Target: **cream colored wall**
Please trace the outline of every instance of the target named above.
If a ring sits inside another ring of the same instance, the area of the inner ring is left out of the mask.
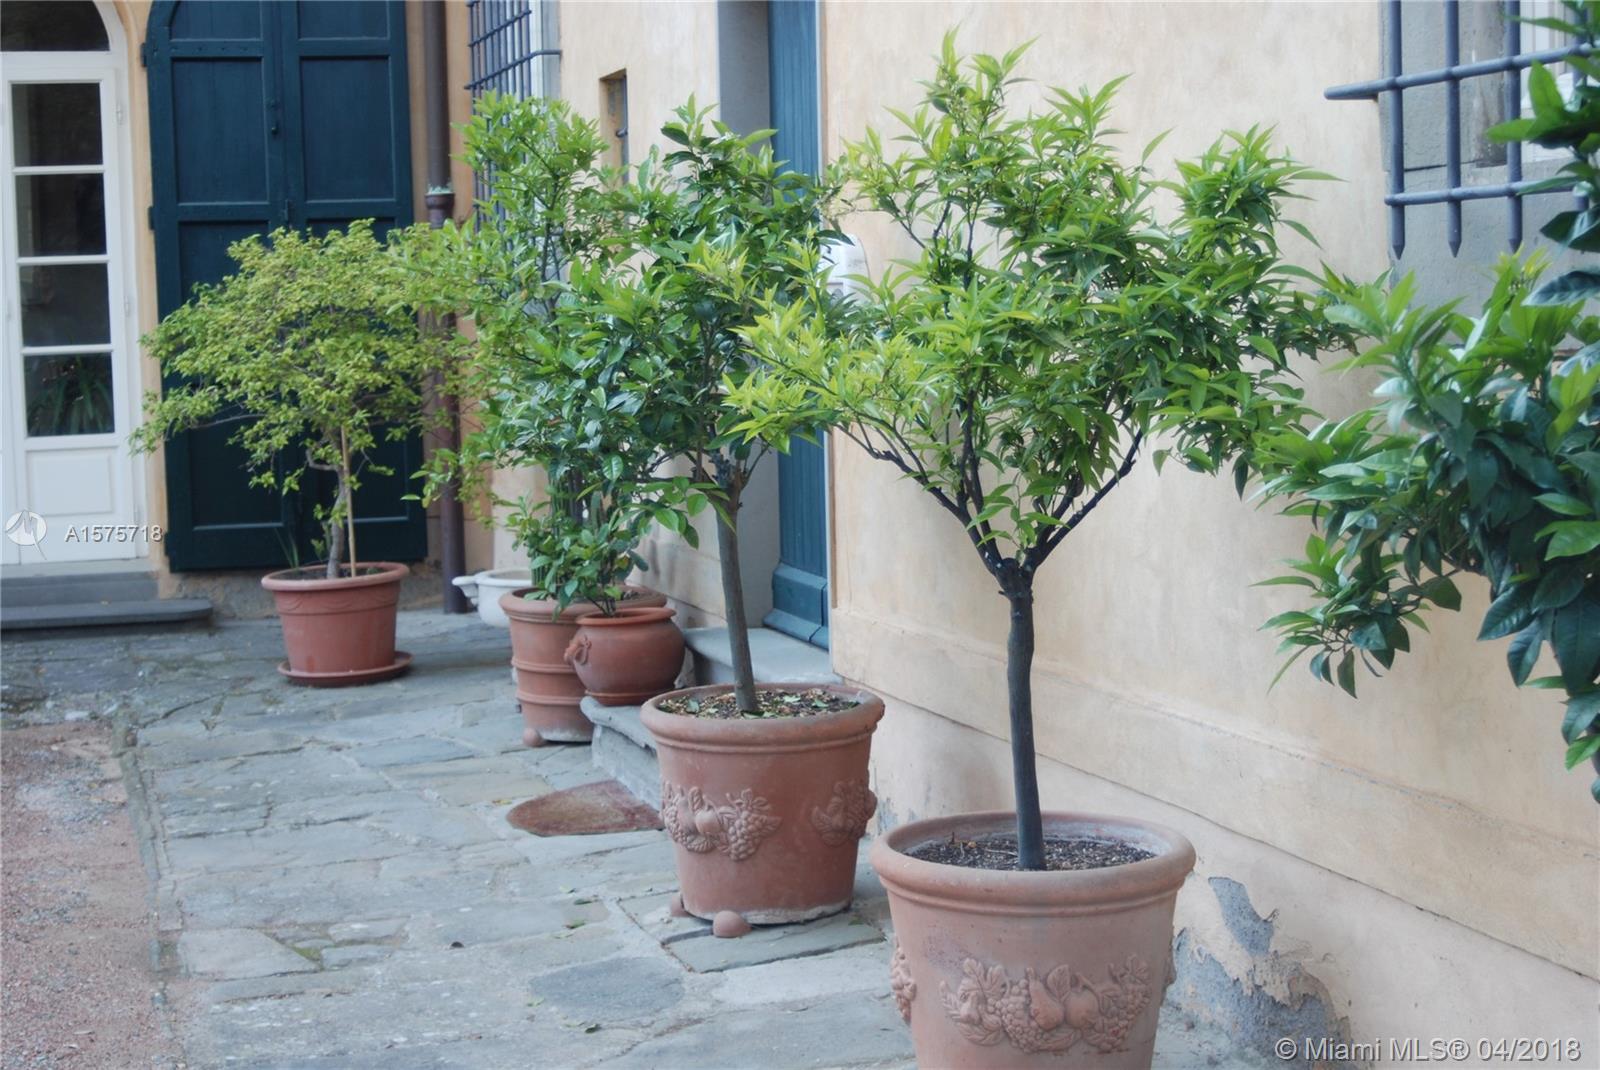
[[[1592,977],[1596,972],[1597,822],[1585,775],[1561,772],[1558,704],[1545,692],[1518,692],[1507,679],[1501,646],[1472,641],[1485,593],[1471,583],[1464,613],[1431,618],[1432,630],[1384,681],[1362,680],[1359,703],[1295,670],[1269,692],[1279,659],[1258,624],[1295,601],[1281,589],[1251,589],[1305,538],[1305,527],[1238,503],[1230,484],[1171,467],[1159,481],[1148,467],[1115,493],[1054,557],[1040,576],[1035,697],[1041,758],[1109,780]],[[946,29],[959,24],[961,48],[999,52],[1037,36],[1023,72],[1043,84],[1093,85],[1132,71],[1113,118],[1134,150],[1171,127],[1155,165],[1198,151],[1222,128],[1272,123],[1296,156],[1345,180],[1317,185],[1297,215],[1321,237],[1321,256],[1341,271],[1369,277],[1385,268],[1377,107],[1323,100],[1323,88],[1372,76],[1379,51],[1377,7],[1363,4],[825,4],[825,142],[830,156],[869,122],[887,128],[886,106],[911,106]],[[959,529],[914,487],[835,439],[833,463],[833,654],[836,671],[890,696],[900,725],[941,717],[999,739],[1007,737],[1003,668],[1006,609]],[[964,802],[954,753],[909,756],[880,747],[877,773],[899,818],[944,812]],[[1352,406],[1366,387],[1312,373],[1313,399],[1332,412]],[[901,248],[879,220],[848,219],[879,269]],[[1062,788],[1046,793],[1046,805],[1070,809],[1079,799]],[[1037,96],[1037,85],[1018,88],[1019,105]],[[1318,254],[1300,244],[1290,254],[1312,262]]]
[[[154,235],[142,222],[153,198],[147,79],[138,52],[145,39],[152,0],[115,0],[113,6],[128,42],[129,85],[125,86],[132,151],[129,172],[132,177],[135,209],[134,248],[138,330],[141,335],[154,327],[158,317]],[[415,219],[426,220],[426,118],[422,107],[424,79],[420,4],[410,3],[406,12]],[[447,85],[452,126],[470,118],[468,31],[467,9],[464,0],[452,0],[445,5],[448,60]],[[143,458],[146,492],[145,515],[160,523],[167,515],[164,457],[158,452]],[[468,570],[488,567],[494,553],[490,531],[469,522],[465,533]],[[453,158],[452,181],[457,197],[455,217],[464,219],[471,209],[472,177],[470,169]],[[179,582],[170,571],[165,554],[155,549],[147,562],[161,580],[164,594],[173,593]],[[141,352],[139,392],[157,389],[161,380],[156,363]],[[429,515],[429,557],[436,558],[438,548],[437,507]],[[451,157],[460,156],[460,131],[452,129]]]

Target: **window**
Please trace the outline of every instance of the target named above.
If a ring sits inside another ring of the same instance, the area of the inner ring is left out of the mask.
[[[108,34],[100,15],[91,0],[73,0],[67,3],[56,0],[5,0],[0,16],[0,52],[109,52]]]
[[[1463,8],[1458,0],[1444,0],[1439,6],[1388,0],[1383,5],[1385,57],[1384,78],[1331,88],[1324,94],[1331,100],[1382,100],[1384,105],[1390,248],[1397,261],[1405,250],[1407,208],[1441,204],[1446,214],[1446,239],[1453,256],[1462,246],[1462,206],[1469,201],[1504,199],[1507,205],[1506,236],[1512,250],[1523,244],[1525,193],[1538,179],[1523,176],[1524,147],[1516,142],[1488,151],[1481,145],[1484,128],[1524,111],[1522,72],[1537,62],[1549,65],[1584,49],[1526,21],[1555,14],[1548,0],[1466,5],[1466,33],[1474,54],[1492,54],[1491,58],[1462,63]],[[1407,120],[1417,95],[1442,95],[1442,124],[1429,115],[1423,127],[1438,126],[1444,145],[1424,148],[1407,137]],[[1407,52],[1419,52],[1419,24],[1439,40],[1440,67],[1406,71]],[[1417,165],[1419,156],[1443,156],[1437,179],[1422,183],[1407,180],[1429,164]],[[1462,151],[1464,127],[1475,150],[1466,165],[1474,171],[1473,182],[1464,181]],[[1473,123],[1463,127],[1463,102]],[[1429,19],[1438,19],[1436,31],[1426,24]]]
[[[468,6],[471,77],[469,88],[474,96],[490,91],[521,97],[552,96],[559,92],[556,77],[559,50],[556,46],[554,3],[549,0],[469,0]]]

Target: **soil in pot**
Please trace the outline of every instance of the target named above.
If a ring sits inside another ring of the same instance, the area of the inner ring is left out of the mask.
[[[579,706],[586,690],[564,655],[577,631],[579,618],[595,610],[590,604],[572,605],[557,615],[555,602],[531,598],[531,587],[502,594],[500,604],[511,624],[512,665],[516,681],[516,694],[524,722],[523,742],[532,748],[548,742],[588,742],[594,730]],[[626,588],[624,604],[630,607],[665,606],[665,596],[645,588]]]
[[[715,712],[728,708],[731,685],[715,685],[662,695],[645,704],[640,719],[656,741],[662,779],[662,821],[674,843],[683,907],[706,920],[728,910],[755,924],[792,923],[836,913],[848,907],[853,895],[858,844],[877,806],[867,778],[871,736],[884,710],[880,698],[854,688],[760,687],[763,708],[794,710],[786,715],[720,716]]]
[[[1163,993],[1171,978],[1172,919],[1176,896],[1194,863],[1194,848],[1176,831],[1130,819],[1058,812],[1044,814],[1046,840],[1064,867],[1032,872],[1015,870],[1014,814],[989,812],[912,822],[892,830],[874,842],[870,858],[889,895],[896,941],[891,960],[890,986],[902,1015],[910,1025],[919,1065],[957,1068],[1060,1067],[1149,1068]]]
[[[590,697],[607,706],[634,706],[671,689],[682,670],[685,647],[684,635],[672,620],[676,612],[668,607],[626,607],[609,616],[592,611],[579,619],[577,633],[564,653]]]
[[[409,572],[407,565],[376,561],[343,567],[341,576],[328,578],[323,567],[304,567],[277,571],[262,578],[262,586],[271,592],[283,628],[287,658],[278,670],[292,681],[313,686],[346,686],[374,682],[396,676],[408,667],[411,655],[395,650],[396,616],[400,582]]]

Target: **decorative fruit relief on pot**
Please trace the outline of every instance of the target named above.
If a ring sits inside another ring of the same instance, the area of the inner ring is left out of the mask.
[[[864,781],[837,781],[834,786],[833,793],[825,807],[813,807],[810,816],[811,825],[828,846],[838,846],[859,841],[865,834],[867,824],[876,808],[877,798]]]
[[[940,984],[942,1003],[964,1037],[978,1045],[994,1045],[1007,1038],[1021,1052],[1066,1052],[1082,1039],[1103,1053],[1125,1049],[1128,1032],[1150,1000],[1149,967],[1136,956],[1129,956],[1124,967],[1107,966],[1107,982],[1095,983],[1064,965],[1051,969],[1041,982],[1032,968],[1025,969],[1022,981],[1013,981],[1002,966],[987,966],[972,958],[962,961],[963,978],[953,994],[945,981]]]
[[[564,661],[573,664],[588,664],[591,642],[588,636],[580,634],[571,641],[564,652]]]
[[[896,938],[890,968],[890,982],[891,990],[902,1018],[908,1024],[910,1024],[912,1003],[916,996],[917,986],[910,972],[908,959]]]
[[[670,838],[677,844],[694,853],[722,852],[736,862],[753,856],[762,841],[774,833],[783,819],[771,813],[770,802],[747,788],[737,796],[728,793],[725,804],[713,804],[698,787],[678,785],[663,781],[661,818]]]

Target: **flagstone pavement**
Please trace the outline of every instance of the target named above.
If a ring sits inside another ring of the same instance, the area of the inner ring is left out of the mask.
[[[523,747],[509,679],[507,635],[470,618],[418,611],[401,614],[400,646],[416,655],[411,673],[390,683],[330,692],[291,687],[275,672],[282,641],[274,620],[175,631],[32,633],[4,641],[5,697],[9,724],[94,718],[114,724],[130,807],[153,888],[152,991],[191,1067],[292,1068],[828,1067],[911,1066],[911,1043],[887,990],[887,909],[881,888],[863,862],[851,912],[807,925],[762,929],[735,940],[716,939],[699,920],[670,918],[665,907],[675,886],[670,843],[661,831],[541,838],[513,829],[504,818],[512,805],[540,794],[601,779],[584,746]],[[1156,1063],[1172,1067],[1226,1064],[1226,1043],[1166,1014]]]

